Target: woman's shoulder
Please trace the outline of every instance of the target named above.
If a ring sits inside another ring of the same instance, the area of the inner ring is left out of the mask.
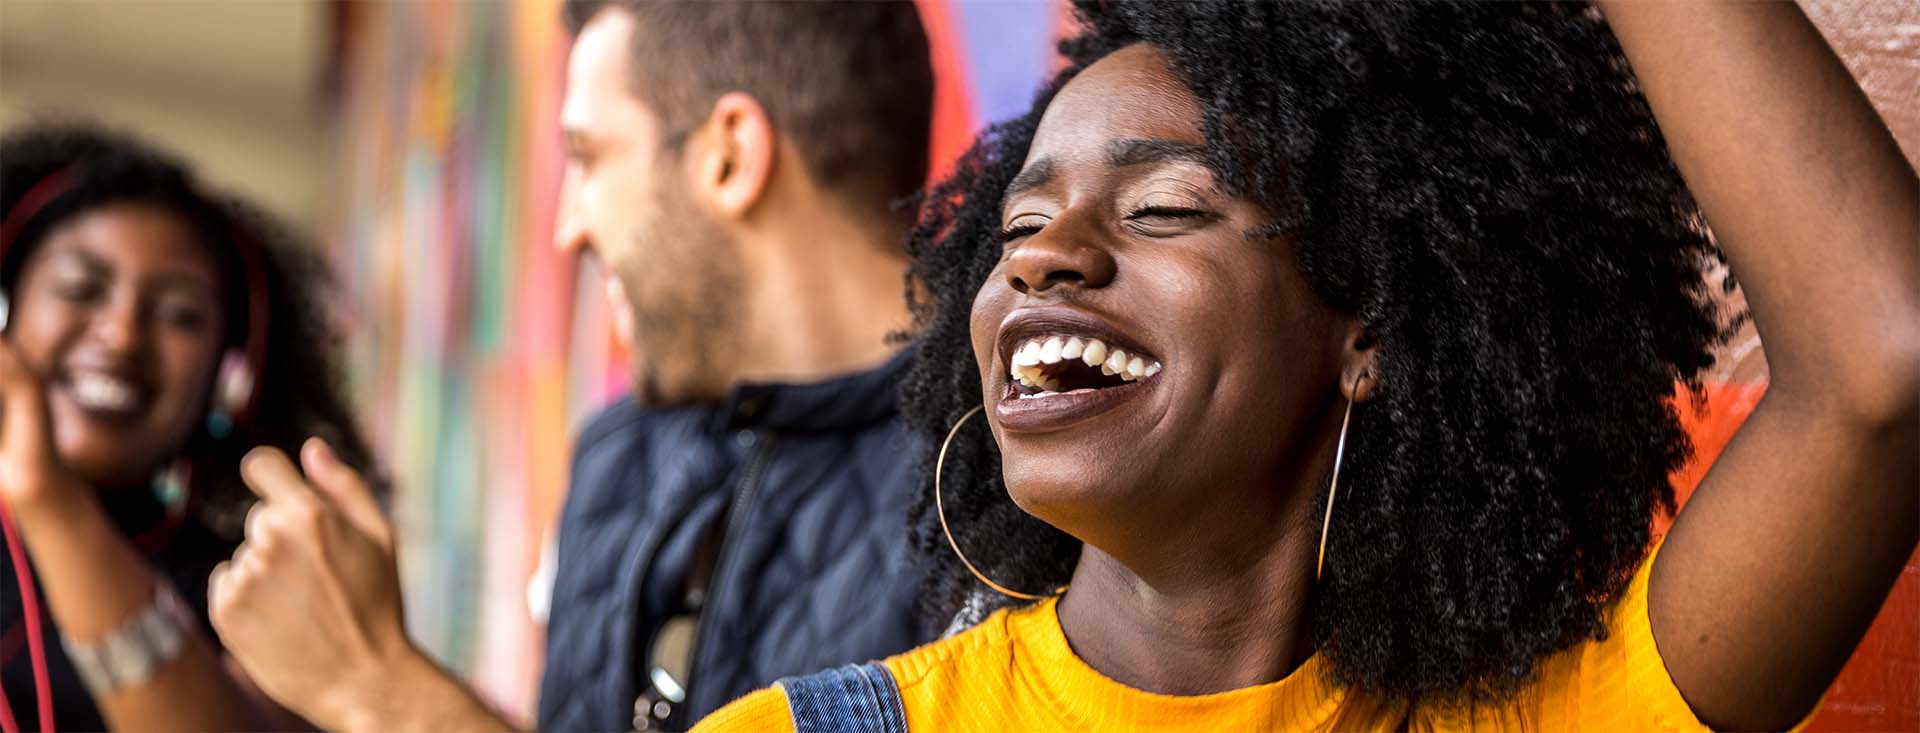
[[[1660,549],[1657,543],[1607,609],[1604,636],[1587,639],[1539,661],[1535,678],[1511,699],[1498,705],[1423,705],[1413,713],[1419,728],[1434,730],[1623,730],[1708,731],[1674,684],[1651,629],[1648,598],[1651,571]]]
[[[704,718],[692,728],[690,733],[725,733],[733,731],[750,731],[756,733],[792,733],[795,729],[788,700],[781,686],[775,685],[748,694],[732,702]]]
[[[1001,609],[972,627],[950,637],[923,645],[881,662],[893,679],[909,709],[950,697],[973,685],[993,683],[1006,670],[1018,638],[1034,632],[1028,628],[1051,619],[1044,614],[1051,601],[1014,609]],[[714,712],[693,728],[693,733],[723,733],[731,731],[763,731],[785,733],[795,730],[787,692],[778,684],[747,695]]]
[[[949,684],[978,678],[980,671],[1005,668],[1017,641],[1033,632],[1029,627],[1048,621],[1046,610],[1054,602],[1050,599],[1023,607],[999,609],[970,628],[941,640],[929,643],[883,661],[904,695],[915,689],[944,681]]]

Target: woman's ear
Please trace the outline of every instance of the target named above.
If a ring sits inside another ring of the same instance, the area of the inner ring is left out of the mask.
[[[1350,328],[1344,341],[1341,382],[1341,390],[1348,399],[1355,402],[1364,402],[1370,399],[1378,380],[1376,340],[1365,326],[1356,321]]]
[[[742,217],[760,201],[772,179],[778,137],[770,118],[757,100],[744,92],[729,92],[716,100],[705,124],[710,145],[700,160],[697,173],[701,187],[707,189],[714,208],[723,215],[734,218]]]

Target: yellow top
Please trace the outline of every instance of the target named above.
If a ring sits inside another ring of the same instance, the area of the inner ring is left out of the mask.
[[[1059,625],[1055,599],[997,612],[970,630],[884,661],[900,687],[908,730],[922,732],[1078,730],[1087,731],[1387,731],[1706,731],[1675,687],[1656,648],[1649,625],[1647,599],[1649,557],[1609,613],[1607,639],[1583,643],[1544,659],[1538,679],[1505,704],[1469,710],[1381,703],[1326,682],[1322,656],[1314,655],[1287,677],[1277,682],[1204,696],[1169,696],[1135,690],[1103,676],[1075,655]],[[785,693],[777,686],[747,695],[700,722],[694,733],[794,731]]]

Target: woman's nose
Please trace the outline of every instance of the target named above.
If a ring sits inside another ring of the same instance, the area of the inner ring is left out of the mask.
[[[1063,286],[1091,289],[1108,286],[1115,276],[1117,265],[1110,251],[1087,232],[1063,218],[1023,241],[1008,255],[1004,272],[1009,286],[1020,293],[1034,295]]]
[[[95,310],[90,321],[89,336],[100,345],[116,353],[136,353],[142,346],[146,337],[146,328],[141,307],[133,298],[121,297],[114,299]]]

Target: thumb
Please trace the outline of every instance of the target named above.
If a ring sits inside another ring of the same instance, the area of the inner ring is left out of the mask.
[[[338,509],[351,525],[387,549],[392,549],[392,530],[391,525],[362,476],[341,460],[326,441],[317,437],[307,439],[301,450],[303,468],[312,485]]]

